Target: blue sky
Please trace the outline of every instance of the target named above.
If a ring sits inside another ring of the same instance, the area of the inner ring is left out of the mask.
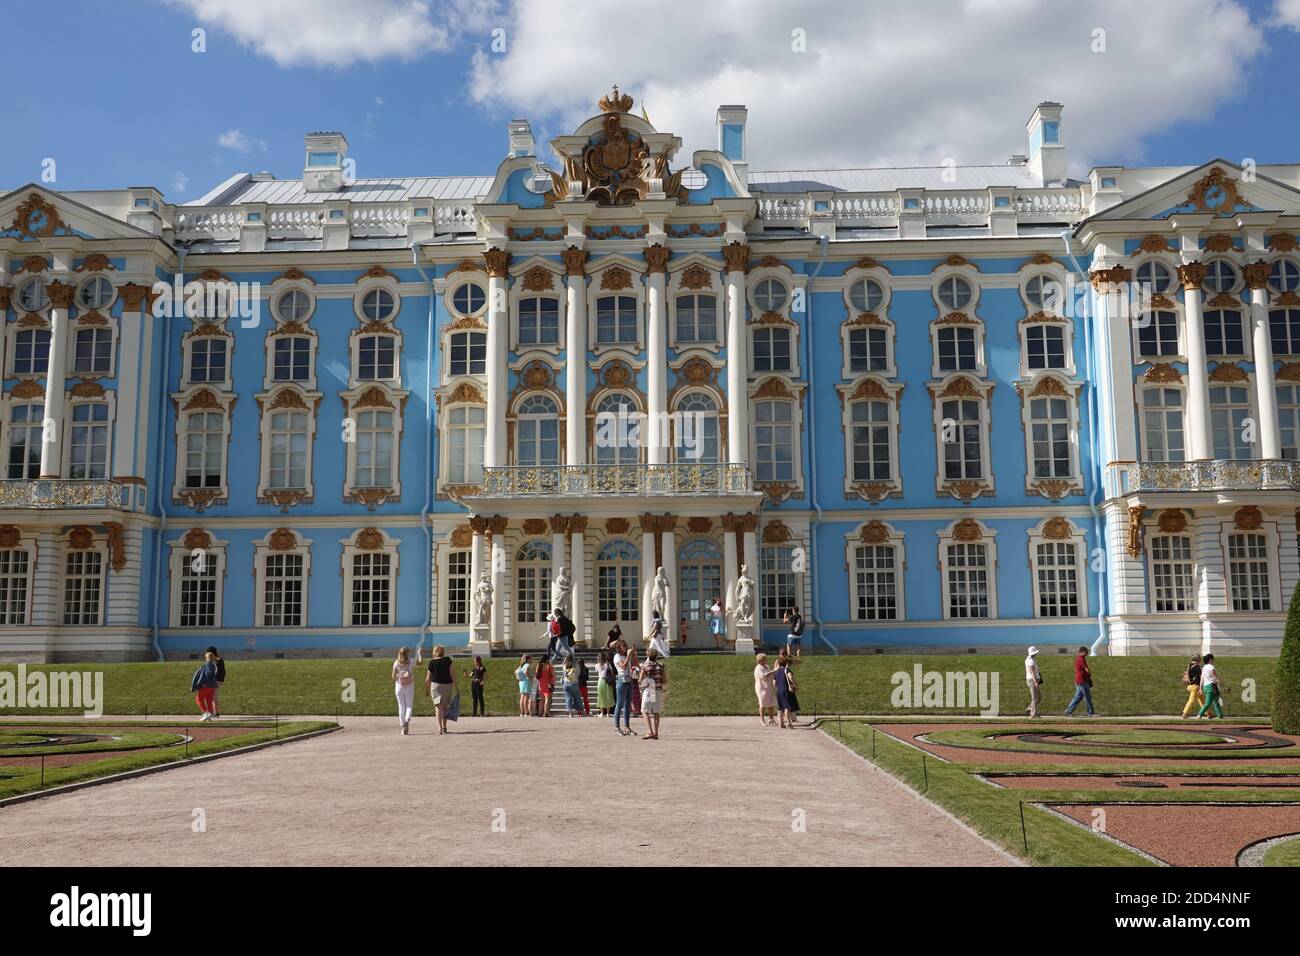
[[[951,154],[960,162],[998,162],[1025,149],[1023,123],[1038,99],[1065,103],[1065,139],[1078,174],[1078,163],[1196,164],[1217,155],[1266,163],[1300,161],[1293,74],[1300,57],[1300,3],[1290,0],[1157,0],[1137,6],[1107,0],[1066,6],[1039,0],[919,0],[905,12],[888,5],[720,1],[717,24],[617,37],[628,6],[532,0],[370,1],[371,22],[358,25],[351,0],[168,0],[50,0],[4,7],[5,51],[0,66],[12,103],[0,175],[5,191],[40,178],[44,160],[56,161],[55,189],[157,185],[173,202],[193,199],[233,173],[266,169],[286,178],[300,175],[304,132],[337,128],[348,136],[359,177],[493,172],[505,153],[507,119],[526,115],[543,141],[594,110],[593,101],[615,81],[645,103],[653,122],[684,137],[685,150],[713,146],[713,108],[722,101],[749,104],[753,168],[825,165],[935,165]],[[1106,30],[1108,48],[1100,54],[1084,49],[1098,24]],[[207,52],[192,52],[192,29],[205,28]],[[806,31],[806,50],[791,51],[791,35]],[[911,48],[881,36],[925,38]],[[505,50],[493,50],[494,29],[508,39]]]

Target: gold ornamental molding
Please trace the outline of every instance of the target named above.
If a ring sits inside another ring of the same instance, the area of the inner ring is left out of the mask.
[[[382,265],[377,264],[369,267],[365,273],[358,277],[358,282],[368,278],[376,278],[398,280],[397,276]]]
[[[1296,250],[1298,246],[1296,236],[1293,234],[1274,234],[1267,237],[1266,242],[1267,248],[1274,252],[1292,252]]]
[[[1272,267],[1269,263],[1261,261],[1244,265],[1242,271],[1247,287],[1252,290],[1267,288]]]
[[[20,543],[21,537],[21,533],[18,528],[12,525],[0,525],[0,548],[4,548],[8,549],[17,547]]]
[[[293,530],[281,527],[272,532],[268,540],[268,546],[271,551],[280,552],[290,551],[298,546],[298,538]]]
[[[862,312],[855,317],[851,317],[844,322],[844,325],[848,327],[886,327],[890,324],[874,312]]]
[[[226,497],[221,491],[214,489],[185,489],[175,495],[173,501],[199,513],[205,512],[208,508],[226,501]]]
[[[1205,303],[1206,308],[1229,309],[1241,310],[1242,306],[1241,301],[1229,294],[1223,293],[1219,293]]]
[[[846,271],[861,269],[867,270],[872,269],[883,269],[888,272],[887,266],[882,265],[879,261],[871,257],[861,257],[852,264]]]
[[[737,271],[743,273],[747,271],[750,252],[750,246],[736,242],[732,242],[722,248],[722,252],[726,271]]]
[[[448,276],[464,271],[479,272],[485,271],[485,266],[481,263],[471,259],[463,259],[454,266],[448,272]]]
[[[508,278],[508,272],[511,255],[505,250],[493,248],[485,251],[483,255],[485,267],[489,277],[503,279]]]
[[[94,310],[79,313],[76,319],[77,325],[85,327],[104,327],[110,324],[108,319],[100,313]]]
[[[376,551],[382,549],[384,541],[384,537],[381,531],[373,527],[368,527],[358,532],[355,540],[357,549],[365,551]]]
[[[49,267],[48,261],[44,256],[38,255],[29,255],[24,257],[19,267],[14,271],[13,275],[40,273],[44,273]]]
[[[10,228],[26,238],[43,238],[51,236],[57,231],[67,228],[57,209],[53,204],[46,202],[40,194],[33,192],[15,209],[15,217]]]
[[[387,503],[391,499],[396,501],[397,495],[395,489],[389,488],[364,488],[362,489],[354,489],[349,495],[345,496],[345,500],[366,506],[367,510],[373,512],[380,506]]]
[[[33,379],[21,379],[10,392],[11,397],[23,399],[40,397],[43,398],[45,394],[44,388]]]
[[[1237,530],[1246,531],[1255,531],[1262,527],[1264,517],[1258,506],[1246,505],[1238,509],[1234,514],[1234,526]]]
[[[1180,281],[1185,291],[1195,291],[1200,289],[1203,285],[1209,268],[1203,262],[1191,262],[1178,266],[1177,273]]]
[[[798,487],[795,483],[777,482],[768,482],[756,483],[756,490],[761,492],[770,504],[780,504],[793,497],[800,497]]]
[[[690,533],[700,535],[709,533],[712,529],[713,523],[711,517],[695,516],[687,519],[687,528]]]
[[[964,374],[953,379],[940,391],[936,392],[937,386],[928,386],[929,390],[939,399],[950,398],[984,398],[990,395],[996,383],[990,382],[980,383]]]
[[[703,225],[699,223],[672,225],[668,227],[667,232],[673,238],[719,238],[725,233],[725,228],[722,224],[710,225]]]
[[[979,542],[983,537],[983,530],[978,521],[971,518],[963,518],[954,525],[951,536],[956,541],[964,543]]]
[[[207,283],[222,282],[227,283],[232,282],[231,278],[227,275],[214,268],[208,268],[201,271],[197,277],[198,281]]]
[[[589,254],[585,249],[570,246],[561,253],[564,264],[566,276],[584,276]]]
[[[282,281],[305,281],[315,286],[316,280],[296,267],[291,267],[273,279],[272,284]]]
[[[570,516],[556,514],[550,518],[550,529],[552,534],[560,534],[565,535],[570,534],[570,527],[571,521]]]
[[[992,493],[992,489],[982,480],[962,480],[944,483],[943,489],[954,498],[963,502],[967,503],[983,495]]]
[[[1208,251],[1220,253],[1229,251],[1234,248],[1234,243],[1233,238],[1225,234],[1215,234],[1206,238],[1204,242],[1204,248]]]
[[[224,407],[212,390],[205,388],[194,393],[180,410],[184,412],[195,410],[208,410],[225,411]]]
[[[790,528],[778,519],[765,524],[762,534],[762,541],[766,544],[781,544],[790,542],[794,537]]]
[[[105,390],[103,386],[93,379],[82,378],[69,390],[69,394],[76,398],[102,398],[105,394]]]
[[[550,270],[538,264],[530,269],[523,275],[522,286],[524,292],[536,292],[553,290],[555,286],[554,275]]]
[[[1128,527],[1126,545],[1126,549],[1130,557],[1137,558],[1142,554],[1142,520],[1146,508],[1139,506],[1135,506],[1128,509]]]
[[[1249,376],[1239,365],[1228,363],[1217,365],[1209,375],[1208,380],[1212,382],[1249,382]]]
[[[1278,370],[1276,376],[1277,380],[1284,381],[1300,382],[1300,363],[1284,363]]]
[[[859,400],[870,399],[901,402],[902,387],[900,387],[895,395],[891,395],[885,388],[880,381],[874,378],[861,379],[851,393],[839,392],[841,405]]]
[[[1160,532],[1167,534],[1180,534],[1186,530],[1188,524],[1186,514],[1180,509],[1166,509],[1159,514],[1157,521],[1157,526]]]
[[[12,289],[8,286],[0,286],[0,314],[3,314],[10,306]]]
[[[1213,167],[1206,176],[1197,182],[1187,196],[1187,201],[1194,205],[1198,211],[1220,214],[1233,210],[1241,198],[1237,181],[1230,179],[1221,167]],[[1208,194],[1216,188],[1222,190],[1224,199],[1213,206],[1208,203]]]
[[[627,534],[631,526],[630,520],[623,518],[611,518],[606,520],[605,525],[605,530],[607,534],[614,535],[622,535]]]
[[[784,380],[775,375],[764,380],[755,391],[752,396],[753,399],[778,398],[794,400],[799,397],[790,388]]]
[[[212,546],[213,540],[211,534],[201,528],[192,528],[185,535],[182,540],[182,545],[187,549],[192,550],[199,549],[206,550]]]
[[[621,266],[611,266],[601,271],[600,287],[601,291],[619,291],[632,289],[633,285],[631,274],[629,270]]]
[[[282,513],[286,513],[291,507],[310,502],[312,499],[305,490],[295,489],[293,490],[276,490],[268,491],[257,499],[259,503],[268,503],[280,508]]]
[[[1145,381],[1153,383],[1181,383],[1183,379],[1182,374],[1170,363],[1156,363],[1150,367],[1143,377]]]
[[[1134,254],[1149,253],[1176,253],[1177,249],[1170,245],[1165,237],[1157,234],[1148,234],[1141,239]]]
[[[139,312],[146,301],[152,306],[152,302],[155,297],[148,287],[129,282],[117,287],[118,298],[123,302],[123,312]]]
[[[1073,490],[1083,490],[1067,479],[1046,479],[1035,481],[1032,485],[1032,489],[1042,496],[1051,500],[1058,500],[1065,497]]]
[[[797,327],[796,323],[782,314],[774,311],[768,311],[751,319],[749,324],[757,326],[770,325],[777,325],[793,327]]]
[[[1046,521],[1042,529],[1043,537],[1049,540],[1068,540],[1073,534],[1073,527],[1069,520],[1062,516],[1055,516]]]
[[[884,544],[890,540],[891,534],[889,527],[878,520],[872,520],[862,525],[858,533],[859,540],[867,544]]]
[[[450,544],[454,547],[463,548],[471,546],[474,533],[475,533],[470,523],[458,526],[451,531],[449,535]]]
[[[547,531],[547,523],[545,519],[539,518],[529,518],[523,520],[521,526],[523,532],[527,535],[544,535]]]
[[[967,267],[979,273],[979,267],[964,256],[959,254],[952,254],[945,258],[941,264],[933,271],[938,271],[938,268],[947,267]]]
[[[123,527],[121,523],[109,521],[104,524],[106,532],[109,554],[109,560],[110,568],[115,572],[121,572],[126,564],[126,554]]]
[[[1023,325],[1052,323],[1057,324],[1068,324],[1068,320],[1063,316],[1040,310],[1026,316],[1022,321]]]
[[[447,395],[437,395],[435,399],[437,406],[441,408],[444,396],[448,404],[465,404],[486,405],[486,400],[476,384],[468,382],[461,382]]]
[[[721,520],[724,530],[733,531],[739,534],[756,532],[758,523],[757,514],[749,513],[740,514],[728,513],[723,515]]]
[[[647,265],[647,273],[658,274],[666,273],[668,262],[671,256],[671,251],[660,244],[654,244],[644,249],[644,255]]]
[[[879,481],[875,482],[861,482],[854,485],[849,489],[850,493],[855,494],[862,499],[875,504],[892,495],[901,494],[900,490],[891,483]]]
[[[946,314],[936,320],[935,324],[939,326],[959,325],[964,326],[975,326],[980,324],[979,320],[972,317],[966,313],[961,311],[954,311]]]
[[[69,530],[67,536],[67,542],[70,549],[75,550],[88,550],[94,547],[94,533],[90,528],[84,525],[78,525]]]
[[[59,281],[54,281],[47,285],[46,290],[51,306],[55,309],[66,309],[71,307],[75,300],[76,286]]]
[[[611,93],[601,97],[598,101],[598,108],[605,113],[629,113],[633,104],[633,98],[626,94],[620,94],[616,85],[614,85]]]
[[[584,515],[575,514],[569,517],[569,530],[570,534],[584,534],[587,529],[589,519]]]
[[[630,367],[625,363],[619,360],[613,360],[602,366],[597,373],[598,380],[604,388],[621,389],[632,387],[634,383],[634,375]]]
[[[1127,284],[1132,281],[1132,270],[1121,266],[1117,265],[1106,269],[1096,270],[1090,273],[1090,279],[1095,291],[1100,292],[1112,291],[1114,287]]]
[[[1051,255],[1044,252],[1039,252],[1034,254],[1031,258],[1025,261],[1020,268],[1020,272],[1029,267],[1039,266],[1056,265],[1056,261]]]
[[[488,523],[487,530],[489,537],[498,537],[504,535],[507,529],[509,520],[506,516],[495,515],[488,518]]]

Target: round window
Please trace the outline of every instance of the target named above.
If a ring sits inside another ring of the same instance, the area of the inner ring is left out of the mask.
[[[869,279],[862,279],[852,285],[849,292],[850,301],[854,308],[863,312],[873,312],[877,310],[883,301],[884,295],[882,287],[876,281]]]
[[[362,301],[362,312],[365,318],[371,320],[386,321],[392,316],[395,310],[394,296],[385,289],[376,289],[364,294]]]
[[[33,278],[19,288],[18,302],[21,308],[26,311],[31,312],[42,310],[48,306],[49,300],[45,280],[40,278]]]
[[[309,315],[311,308],[310,298],[306,292],[296,289],[291,289],[282,294],[277,301],[276,308],[280,318],[287,322],[301,322]]]
[[[482,286],[471,282],[462,285],[455,290],[452,298],[454,308],[462,314],[475,314],[482,309],[486,301],[486,296]]]
[[[787,298],[787,292],[785,286],[777,280],[769,278],[760,281],[755,287],[754,298],[757,305],[765,312],[778,311],[784,306]]]
[[[971,284],[965,279],[958,276],[951,276],[941,281],[938,291],[939,299],[942,305],[949,309],[962,309],[968,306],[972,300],[973,294]]]
[[[91,278],[80,287],[79,294],[79,301],[82,307],[91,310],[96,310],[104,308],[113,300],[115,292],[111,282],[104,276],[96,276]]]

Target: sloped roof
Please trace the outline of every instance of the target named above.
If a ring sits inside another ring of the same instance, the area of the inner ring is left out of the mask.
[[[485,196],[493,180],[492,176],[444,176],[355,180],[340,190],[331,192],[309,192],[300,180],[260,179],[243,173],[222,184],[203,197],[184,204],[188,206],[231,205],[246,203],[291,204],[308,204],[342,200],[357,202],[398,202],[410,199],[477,199]]]
[[[799,170],[753,171],[749,172],[749,187],[752,192],[779,193],[800,193],[812,191],[860,192],[891,192],[900,189],[920,188],[938,190],[982,189],[992,187],[1011,187],[1036,188],[1041,186],[1031,167],[1024,165],[954,166],[840,169],[836,170]]]

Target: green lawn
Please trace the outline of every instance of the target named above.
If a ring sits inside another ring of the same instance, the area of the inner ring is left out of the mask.
[[[223,712],[242,715],[388,715],[396,713],[389,659],[345,659],[229,661],[228,681],[222,692]],[[811,657],[798,665],[802,711],[807,716],[834,714],[975,714],[977,708],[923,709],[892,706],[895,672],[911,675],[916,662],[929,672],[997,672],[1002,714],[1019,715],[1027,703],[1021,656],[860,655]],[[1187,694],[1180,681],[1184,660],[1171,657],[1093,658],[1094,700],[1100,715],[1115,716],[1180,713]],[[670,660],[666,713],[670,716],[750,714],[757,708],[752,685],[753,658],[726,656],[687,656]],[[178,662],[87,665],[31,665],[28,670],[93,670],[104,672],[105,714],[198,714],[189,687],[195,662]],[[1266,717],[1276,658],[1225,658],[1218,662],[1221,675],[1234,692],[1228,695],[1226,714],[1231,718]],[[1043,714],[1060,715],[1073,693],[1072,658],[1063,655],[1039,658],[1044,677]],[[487,699],[490,714],[516,712],[515,659],[488,659]],[[468,682],[461,674],[470,663],[456,661],[465,712],[469,711]],[[417,694],[416,714],[432,715],[432,706],[422,692]],[[1242,691],[1254,681],[1255,700],[1242,701]],[[8,710],[3,713],[55,713],[59,711]]]
[[[1276,867],[1300,867],[1300,836],[1275,845],[1266,852],[1263,861],[1263,866]]]
[[[105,726],[112,730],[129,728],[122,745],[151,748],[113,756],[114,743],[74,745],[56,749],[66,752],[84,751],[93,747],[111,752],[102,759],[89,760],[64,767],[46,766],[43,773],[38,766],[5,764],[5,748],[0,745],[0,798],[161,764],[178,763],[196,757],[223,752],[255,744],[299,735],[331,727],[332,723],[317,721],[280,722],[274,726],[263,723],[228,722],[221,725],[248,728],[246,733],[204,741],[157,746],[161,742],[175,739],[176,727],[169,733],[155,723],[115,723],[106,725],[95,721],[84,723],[63,723],[48,727],[28,723],[0,725],[0,735],[11,738],[37,730],[101,732]],[[20,752],[25,756],[37,756],[46,750],[24,747]]]

